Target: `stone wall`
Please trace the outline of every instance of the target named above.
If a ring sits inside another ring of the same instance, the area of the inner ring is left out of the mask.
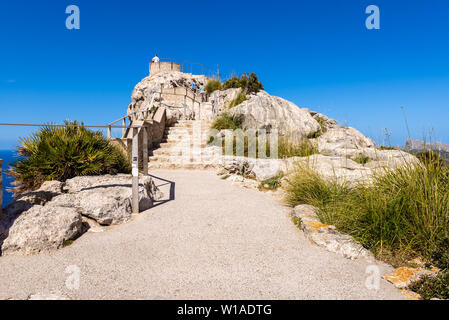
[[[171,72],[169,71],[176,72],[180,72],[181,70],[181,65],[177,63],[169,62],[161,62],[157,63],[150,63],[150,76],[152,76],[158,73],[163,72]]]

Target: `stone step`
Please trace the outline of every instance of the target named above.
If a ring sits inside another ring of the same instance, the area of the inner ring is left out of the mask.
[[[172,147],[174,148],[161,148],[153,151],[152,154],[154,156],[178,156],[199,155],[203,155],[208,156],[212,154],[213,154],[210,150],[203,148],[194,148],[190,149],[180,148]]]
[[[184,147],[188,148],[199,147],[204,148],[208,146],[208,143],[206,142],[201,143],[199,142],[192,143],[186,142],[172,141],[168,141],[170,142],[166,142],[160,143],[160,148],[157,149],[164,148],[171,148],[175,146]]]
[[[219,167],[214,164],[178,164],[164,163],[152,162],[154,163],[149,163],[149,169],[155,169],[178,170],[182,169],[183,170],[200,170],[211,169],[215,169]]]
[[[204,155],[198,154],[196,155],[185,155],[181,156],[161,155],[153,156],[149,157],[149,162],[159,162],[180,163],[189,163],[196,162],[200,163],[205,162],[213,162],[217,158],[211,155]]]

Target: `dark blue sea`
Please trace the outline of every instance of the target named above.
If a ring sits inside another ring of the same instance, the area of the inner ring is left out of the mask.
[[[0,157],[3,161],[2,167],[3,183],[3,202],[2,206],[4,207],[9,204],[12,200],[13,198],[12,193],[8,192],[7,189],[13,186],[11,184],[12,180],[10,176],[9,176],[5,173],[9,168],[9,164],[15,160],[14,153],[14,151],[10,150],[0,150]]]

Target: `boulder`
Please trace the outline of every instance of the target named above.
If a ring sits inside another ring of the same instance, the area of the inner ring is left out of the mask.
[[[374,148],[375,144],[372,140],[366,137],[356,129],[348,127],[344,127],[334,126],[336,127],[331,127],[316,139],[318,150],[320,153],[332,156],[345,156],[354,157],[359,155],[365,148]]]
[[[2,255],[14,255],[19,254],[24,255],[35,254],[60,248],[69,240],[73,240],[81,234],[83,230],[82,218],[75,208],[51,206],[34,205],[33,207],[23,213],[14,220],[9,228],[7,237],[1,246]]]
[[[230,110],[231,114],[236,115],[243,115],[244,119],[244,127],[254,129],[266,129],[268,133],[276,129],[280,135],[289,135],[299,138],[305,138],[313,136],[321,130],[321,126],[311,115],[308,109],[300,108],[293,103],[279,97],[272,96],[262,90],[256,95],[251,95],[248,100]]]
[[[76,208],[81,214],[95,220],[102,225],[114,225],[126,222],[130,220],[132,211],[131,203],[132,199],[132,178],[128,175],[104,175],[106,176],[83,177],[77,177],[66,181],[64,188],[65,193],[55,197],[47,206]],[[139,182],[139,206],[141,211],[151,208],[154,200],[159,200],[163,195],[155,185],[151,177],[140,177]]]

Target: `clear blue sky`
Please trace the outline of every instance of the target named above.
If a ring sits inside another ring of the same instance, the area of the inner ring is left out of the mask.
[[[413,138],[419,138],[433,130],[433,139],[449,143],[449,1],[378,0],[238,1],[231,0],[219,3],[215,1],[72,0],[0,1],[0,122],[61,123],[64,119],[79,120],[89,124],[104,124],[125,114],[133,87],[148,73],[148,61],[156,52],[161,56],[200,62],[213,68],[218,64],[224,72],[256,72],[270,94],[281,96],[301,106],[307,106],[338,120],[342,124],[355,127],[378,142],[383,140],[382,128],[386,127],[391,133],[392,144],[403,144],[407,134],[400,105],[405,107]],[[30,129],[0,127],[0,150],[16,145],[18,137],[29,133]],[[381,15],[381,30],[367,30],[365,26],[365,8],[371,4],[378,5]],[[72,4],[78,5],[81,12],[81,30],[67,30],[65,8]]]

